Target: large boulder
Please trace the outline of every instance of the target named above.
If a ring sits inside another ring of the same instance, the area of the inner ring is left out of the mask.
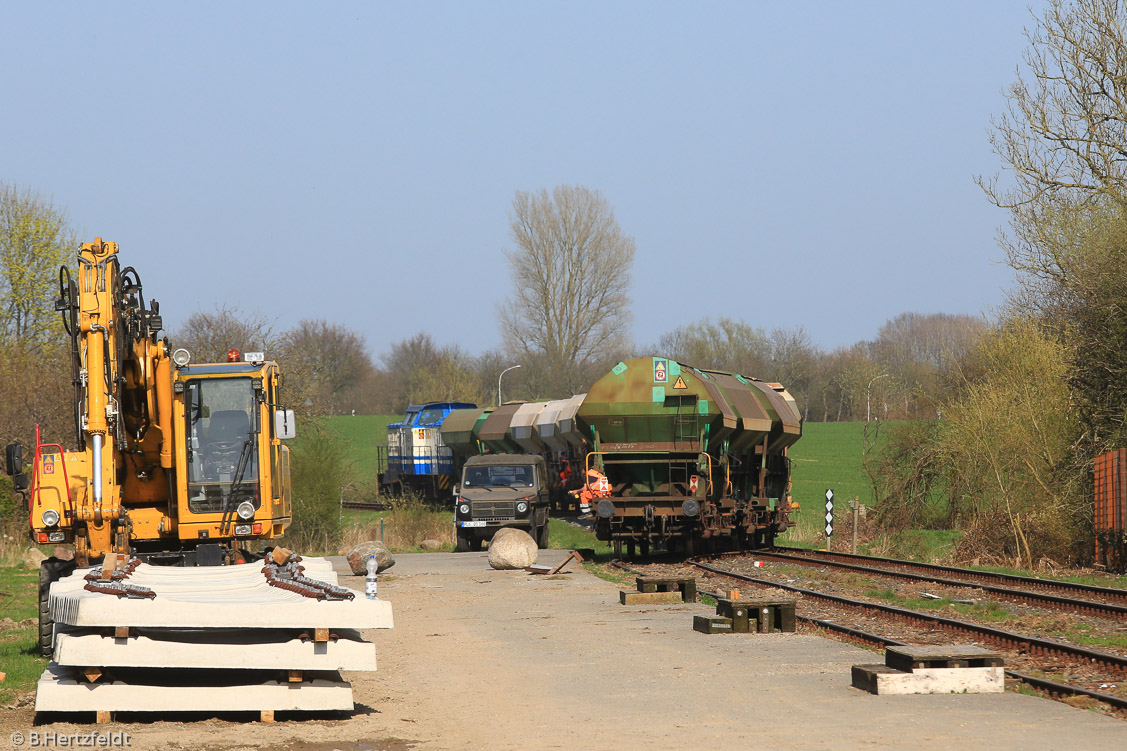
[[[381,541],[367,541],[354,546],[347,551],[346,558],[353,574],[360,576],[365,575],[367,562],[371,555],[375,555],[379,573],[395,565],[395,560],[391,553]]]
[[[425,539],[420,544],[420,548],[425,551],[434,551],[438,550],[442,547],[442,543],[437,540],[431,539]]]
[[[535,563],[537,559],[538,549],[536,541],[525,531],[507,526],[497,531],[490,542],[488,548],[488,559],[490,566],[494,569],[522,569]]]

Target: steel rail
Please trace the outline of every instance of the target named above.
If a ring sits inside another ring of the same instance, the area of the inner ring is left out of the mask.
[[[874,610],[887,614],[898,620],[924,622],[947,631],[970,634],[1017,651],[1035,655],[1052,655],[1082,663],[1097,664],[1117,675],[1127,675],[1127,657],[1046,639],[1018,634],[990,627],[882,604],[853,599],[779,583],[717,568],[693,559],[687,559],[686,563],[716,574],[759,585],[779,588],[799,593],[805,596],[859,609]]]
[[[1097,595],[1127,604],[1127,589],[1060,581],[1033,577],[976,570],[928,563],[846,553],[832,552],[777,546],[773,549],[790,554],[802,554],[811,558],[835,558],[843,560],[865,561],[950,574],[978,580],[1015,584],[1036,588],[1058,590],[1089,595]]]
[[[1012,670],[1006,669],[1005,674],[1009,677],[1027,684],[1039,691],[1047,693],[1052,697],[1061,696],[1083,696],[1092,698],[1120,710],[1127,710],[1127,698],[1107,694],[1053,681]],[[906,646],[910,643],[867,632],[831,621],[796,614],[796,620],[820,628],[868,643],[883,647],[894,646]],[[630,568],[615,559],[610,564],[615,567],[640,576],[645,573]],[[698,592],[719,600],[724,596],[720,593],[698,588]],[[714,570],[720,575],[731,575]]]
[[[1082,600],[1038,592],[1033,592],[920,574],[854,563],[849,563],[820,557],[763,551],[755,551],[752,556],[786,561],[808,566],[826,566],[923,582],[935,583],[948,586],[976,588],[1006,598],[1033,605],[1042,605],[1058,609],[1113,618],[1127,618],[1127,606]]]

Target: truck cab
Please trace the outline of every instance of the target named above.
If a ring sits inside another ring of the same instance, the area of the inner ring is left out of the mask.
[[[546,548],[548,543],[548,525],[550,505],[548,472],[545,460],[539,456],[527,454],[488,454],[471,457],[464,465],[460,483],[455,488],[455,528],[458,552],[477,550],[502,527],[514,527],[525,530],[536,540],[539,548]]]

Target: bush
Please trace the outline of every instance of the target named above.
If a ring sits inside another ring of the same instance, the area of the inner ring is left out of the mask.
[[[309,419],[303,424],[301,435],[291,445],[291,481],[293,504],[293,520],[285,536],[285,544],[298,551],[308,553],[335,552],[339,545],[341,533],[339,498],[343,488],[352,482],[353,470],[346,457],[347,449],[344,443],[324,428],[319,421]]]

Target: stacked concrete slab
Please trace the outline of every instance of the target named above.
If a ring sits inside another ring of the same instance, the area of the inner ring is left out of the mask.
[[[281,584],[271,585],[261,563],[224,567],[172,568],[139,564],[119,583],[128,583],[131,596],[97,591],[102,582],[86,577],[100,569],[82,569],[52,585],[48,604],[55,623],[54,657],[38,683],[36,712],[97,712],[101,718],[115,711],[162,712],[213,712],[254,711],[267,720],[276,711],[345,711],[353,709],[352,686],[341,678],[339,670],[376,670],[375,646],[362,638],[358,630],[393,627],[392,606],[387,600],[347,599],[328,560],[307,557],[291,565]],[[300,593],[327,590],[328,597],[319,599]],[[298,582],[287,577],[296,571]]]

